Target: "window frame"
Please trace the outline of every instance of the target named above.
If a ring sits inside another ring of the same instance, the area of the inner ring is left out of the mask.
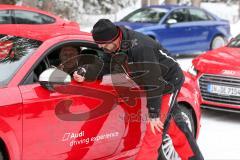
[[[167,16],[163,23],[166,24],[167,24],[167,22],[170,18],[169,17],[175,12],[179,10],[186,10],[187,17],[187,21],[181,22],[176,22],[179,23],[184,23],[191,22],[189,10],[188,8],[178,8],[173,10],[172,10]]]
[[[58,49],[65,45],[79,45],[79,47],[88,47],[92,49],[96,49],[100,51],[101,51],[101,47],[100,49],[97,44],[93,42],[84,40],[66,40],[68,41],[63,41],[53,45],[49,48],[43,53],[42,54],[40,58],[35,62],[33,66],[31,66],[31,67],[27,73],[22,79],[18,85],[27,85],[38,84],[38,82],[29,83],[29,78],[34,71],[41,62],[45,59],[49,57],[49,55]],[[101,58],[100,56],[99,58]]]

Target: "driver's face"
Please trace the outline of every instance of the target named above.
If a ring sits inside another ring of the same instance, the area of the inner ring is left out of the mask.
[[[69,46],[65,47],[64,46],[61,50],[60,55],[60,59],[61,63],[64,63],[64,65],[70,67],[75,65],[76,61],[76,57],[78,56],[78,52],[76,48]]]

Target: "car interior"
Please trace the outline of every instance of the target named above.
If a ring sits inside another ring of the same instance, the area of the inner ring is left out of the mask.
[[[51,67],[57,67],[60,65],[60,61],[59,56],[61,48],[66,45],[66,44],[57,47],[48,53],[46,57],[45,55],[43,58],[37,65],[33,70],[33,72],[29,74],[27,78],[24,82],[24,84],[30,84],[37,83],[39,77],[42,72]],[[92,48],[88,46],[84,46],[73,44],[67,44],[67,46],[73,46],[79,48],[79,65],[95,63],[91,60],[90,60],[85,56],[82,55],[93,55],[99,57],[101,60],[103,53],[103,51],[97,48]],[[77,68],[76,69],[77,71]]]

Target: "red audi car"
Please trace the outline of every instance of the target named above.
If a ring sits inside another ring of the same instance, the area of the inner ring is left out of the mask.
[[[20,36],[26,36],[31,37],[35,39],[42,39],[38,37],[50,38],[49,37],[49,35],[56,36],[64,34],[75,34],[79,33],[80,29],[78,23],[64,20],[59,17],[44,11],[37,9],[29,7],[10,5],[1,5],[0,3],[0,34],[12,34]]]
[[[51,66],[58,66],[60,49],[64,46],[69,45],[81,48],[81,53],[89,54],[94,52],[97,57],[101,59],[104,52],[93,42],[91,34],[86,33],[82,33],[78,35],[63,35],[48,39],[38,40],[24,37],[16,36],[1,35],[0,50],[0,159],[9,159],[13,160],[20,159],[39,159],[43,160],[64,159],[115,159],[133,159],[139,149],[144,133],[147,119],[146,98],[143,96],[137,98],[133,96],[124,97],[134,103],[128,103],[121,96],[127,89],[134,90],[137,94],[141,92],[137,86],[127,85],[123,82],[124,78],[115,78],[119,82],[112,83],[111,79],[112,75],[105,75],[101,81],[88,82],[78,83],[71,80],[71,76],[66,73],[56,69]],[[181,107],[184,118],[195,136],[197,137],[200,127],[200,120],[199,93],[189,73],[185,73],[186,80],[178,98],[178,102]],[[171,137],[166,135],[162,149],[163,155],[168,159],[174,160],[178,158],[171,141]],[[62,73],[57,77],[53,77],[48,81],[42,81],[48,71],[54,71]],[[61,87],[57,90],[53,90],[50,88],[55,83]],[[116,92],[116,85],[119,90],[120,94]],[[61,75],[65,75],[64,79]]]
[[[212,109],[219,110],[235,112],[240,112],[240,68],[239,64],[240,54],[240,35],[238,35],[229,42],[229,44],[224,47],[209,51],[197,57],[192,61],[193,65],[189,70],[189,72],[197,85],[201,96],[200,103],[202,108]]]

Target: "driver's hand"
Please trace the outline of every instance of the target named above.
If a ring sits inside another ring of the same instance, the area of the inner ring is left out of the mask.
[[[149,118],[150,128],[151,126],[151,130],[155,136],[156,134],[155,130],[156,130],[161,133],[163,128],[163,124],[160,120],[160,118]]]
[[[73,75],[74,80],[78,82],[83,82],[85,79],[86,78],[80,75],[76,73],[78,72],[76,70]]]

